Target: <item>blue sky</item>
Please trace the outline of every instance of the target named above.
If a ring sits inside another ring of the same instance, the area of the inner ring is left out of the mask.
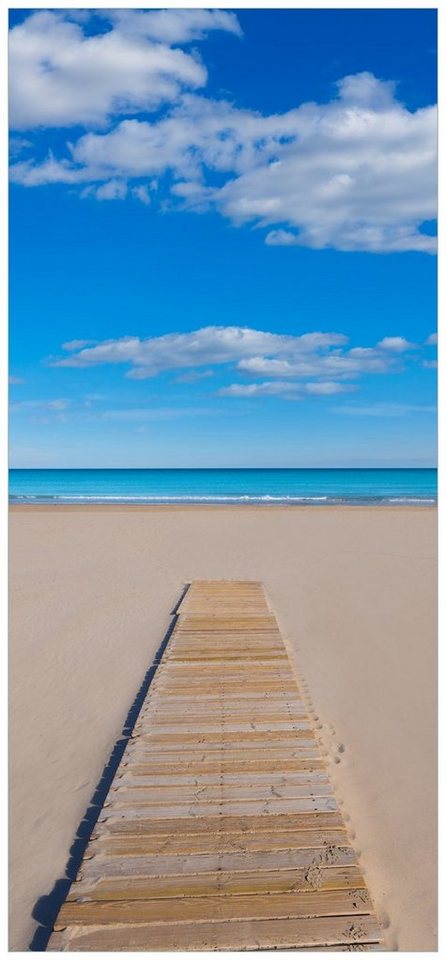
[[[11,131],[10,284],[11,466],[422,466],[435,464],[436,330],[435,183],[436,147],[436,18],[432,10],[204,11],[125,11],[96,16],[86,11],[12,11],[10,57]]]

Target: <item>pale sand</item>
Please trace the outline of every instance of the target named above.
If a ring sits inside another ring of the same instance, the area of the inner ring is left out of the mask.
[[[31,915],[34,903],[63,875],[70,844],[141,681],[169,623],[169,615],[186,581],[196,578],[261,579],[323,726],[320,734],[329,753],[331,775],[350,826],[379,915],[388,925],[386,935],[389,949],[431,951],[436,945],[436,512],[429,508],[119,508],[13,508],[11,518],[11,860],[11,949],[26,949],[36,925]]]

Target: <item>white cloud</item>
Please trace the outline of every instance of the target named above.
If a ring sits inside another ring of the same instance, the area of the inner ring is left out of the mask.
[[[396,368],[396,361],[391,352],[385,353],[378,348],[366,347],[356,347],[342,352],[338,349],[323,352],[315,350],[306,354],[303,350],[288,351],[288,356],[280,359],[258,356],[242,360],[237,365],[238,369],[255,376],[262,375],[284,377],[334,377],[344,379],[350,379],[368,373],[386,373]]]
[[[268,396],[289,396],[296,397],[300,392],[300,385],[291,382],[283,381],[266,381],[261,383],[243,384],[232,384],[226,387],[221,388],[218,392],[218,396],[243,397]]]
[[[91,170],[77,168],[69,161],[65,159],[57,160],[50,151],[47,157],[39,164],[35,164],[31,161],[22,161],[13,165],[10,172],[11,181],[27,187],[36,187],[48,184],[60,183],[65,184],[78,184],[92,179]]]
[[[11,136],[9,140],[9,154],[12,159],[17,156],[24,151],[28,149],[32,148],[33,144],[31,140],[28,140],[22,137],[15,136]]]
[[[392,351],[398,353],[404,352],[413,348],[414,345],[404,338],[397,336],[387,336],[377,343],[377,347],[386,350]]]
[[[207,10],[201,9],[140,11],[128,9],[106,11],[108,15],[123,33],[146,37],[152,40],[172,45],[189,43],[193,40],[204,38],[209,31],[216,30],[228,31],[241,37],[242,32],[235,14],[222,10]]]
[[[206,84],[207,72],[196,52],[187,53],[171,45],[201,38],[214,29],[240,33],[235,15],[221,11],[162,11],[147,13],[132,11],[110,11],[104,14],[104,33],[88,34],[88,19],[83,23],[66,11],[35,11],[10,31],[9,50],[10,80],[10,119],[12,128],[22,130],[39,126],[66,127],[72,125],[101,126],[112,116],[154,110],[162,103],[174,101],[184,88],[195,89]]]
[[[333,408],[334,412],[354,416],[379,417],[398,417],[405,416],[411,413],[436,413],[436,407],[433,405],[423,405],[387,402],[378,402],[367,405],[349,406],[347,405]]]
[[[269,232],[265,238],[265,244],[272,246],[295,246],[299,245],[299,239],[298,235],[289,231],[289,230],[278,229]]]
[[[438,364],[436,360],[424,360],[422,363],[423,368],[430,369],[437,369]]]
[[[127,194],[127,185],[125,181],[113,179],[106,182],[95,190],[95,194],[98,200],[109,200],[124,199]]]
[[[305,393],[324,396],[334,395],[339,393],[348,392],[357,389],[356,386],[349,384],[343,384],[331,381],[324,381],[320,382],[312,382],[305,384]]]
[[[232,384],[217,391],[219,396],[241,397],[274,396],[296,399],[300,399],[307,395],[314,395],[327,396],[352,391],[356,387],[334,382],[319,382],[300,383],[285,381],[266,381],[261,383],[247,384]]]
[[[143,340],[137,337],[125,337],[115,340],[108,340],[81,350],[68,357],[52,361],[55,366],[88,367],[106,363],[113,364],[128,363],[132,365],[131,375],[138,380],[154,376],[165,370],[228,363],[245,357],[254,356],[261,352],[279,354],[298,348],[302,338],[275,334],[244,327],[216,327],[210,326],[188,333],[173,333]],[[333,335],[329,334],[330,342]]]
[[[438,340],[438,336],[437,333],[433,333],[429,335],[425,341],[425,345],[430,346],[438,345],[437,344]]]
[[[411,113],[393,96],[389,87],[371,75],[365,73],[342,80],[339,85],[339,97],[324,105],[304,104],[284,117],[288,120],[289,140],[278,147],[276,157],[264,162],[259,155],[254,166],[227,182],[219,192],[216,202],[224,214],[237,223],[256,221],[262,225],[287,224],[287,229],[280,227],[266,235],[269,245],[304,245],[316,248],[332,246],[342,250],[362,250],[372,252],[386,252],[412,250],[435,251],[436,239],[419,231],[419,224],[436,216],[436,109],[431,107]]]
[[[151,202],[151,198],[149,192],[148,186],[145,184],[140,184],[133,187],[131,191],[133,197],[141,202],[145,205],[149,205]]]
[[[404,338],[387,337],[374,347],[349,347],[347,338],[341,333],[316,331],[297,335],[276,334],[247,327],[225,326],[209,326],[185,333],[171,333],[158,337],[142,338],[129,336],[88,345],[88,341],[80,341],[77,349],[73,346],[77,341],[71,341],[63,346],[69,355],[49,359],[51,366],[89,368],[101,365],[120,364],[127,366],[126,376],[138,380],[153,378],[166,371],[186,371],[175,382],[191,382],[212,376],[211,365],[228,365],[245,376],[266,378],[260,386],[265,393],[275,393],[274,382],[281,384],[276,391],[284,393],[284,383],[288,383],[288,390],[297,390],[297,381],[312,380],[321,382],[308,385],[308,393],[330,393],[330,384],[351,381],[368,374],[383,374],[400,371],[403,367],[404,352],[414,345]],[[258,384],[233,384],[242,396],[258,392]]]
[[[9,384],[12,385],[21,385],[25,382],[22,378],[12,375],[10,375],[8,379]]]
[[[299,246],[385,253],[407,251],[436,252],[436,238],[422,232],[422,223],[436,217],[436,107],[409,111],[397,96],[395,85],[365,72],[339,79],[336,95],[326,103],[303,103],[283,114],[266,115],[188,92],[206,84],[206,70],[197,56],[168,44],[186,43],[214,28],[240,33],[236,17],[226,11],[107,11],[113,25],[103,35],[88,36],[80,24],[69,21],[65,13],[34,13],[12,31],[12,95],[17,125],[84,123],[90,130],[68,146],[69,156],[19,162],[12,167],[11,179],[28,187],[46,183],[97,184],[88,191],[102,200],[108,184],[167,174],[172,203],[199,212],[214,208],[236,225],[250,223],[267,229],[266,244],[273,246]],[[164,102],[168,109],[152,121],[134,116]],[[105,133],[93,129],[112,115],[126,117]],[[130,183],[130,193],[146,203],[150,194],[139,185]]]

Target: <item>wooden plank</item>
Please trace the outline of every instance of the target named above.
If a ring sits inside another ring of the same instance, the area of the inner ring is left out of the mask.
[[[177,784],[176,795],[183,804],[198,798],[202,801],[214,800],[219,799],[223,801],[232,800],[264,800],[271,796],[280,799],[303,797],[325,796],[332,795],[332,789],[329,783],[317,783],[286,785],[265,783],[241,785],[218,782],[212,785],[182,784]],[[148,803],[163,801],[172,797],[172,784],[161,785],[157,783],[153,785],[136,786],[120,785],[115,793],[115,799],[139,803],[142,789]]]
[[[325,771],[302,771],[283,773],[279,771],[265,773],[252,771],[234,774],[226,773],[202,774],[198,780],[195,775],[185,774],[180,767],[174,775],[160,775],[152,772],[149,776],[134,778],[131,771],[120,767],[120,772],[115,778],[112,785],[105,805],[112,799],[115,791],[125,787],[129,787],[142,789],[153,786],[214,785],[249,785],[254,787],[264,785],[269,787],[295,784],[300,785],[309,785],[329,782]]]
[[[355,854],[350,845],[322,848],[318,847],[290,850],[273,850],[258,852],[249,851],[245,852],[223,851],[217,854],[200,854],[160,856],[129,853],[120,857],[102,855],[97,844],[93,843],[89,858],[82,862],[81,872],[84,877],[111,876],[161,876],[203,873],[211,873],[219,870],[233,872],[240,870],[266,870],[298,868],[315,869],[324,863],[342,866],[347,866],[355,863]]]
[[[199,581],[192,583],[178,609],[177,621],[89,842],[76,879],[59,914],[48,949],[65,951],[250,950],[264,949],[367,950],[380,946],[380,935],[370,898],[329,781],[316,736],[274,617],[259,582]]]
[[[252,764],[257,764],[257,760],[274,760],[280,768],[282,760],[293,759],[304,759],[321,757],[317,746],[313,744],[308,747],[304,740],[302,745],[296,744],[291,748],[272,748],[243,750],[242,748],[232,749],[228,747],[217,750],[209,751],[205,749],[195,750],[173,751],[160,751],[152,750],[146,745],[137,746],[127,752],[127,764],[139,763],[150,764],[155,771],[167,762],[180,764],[192,762],[199,763],[241,761],[250,769]]]
[[[116,799],[111,800],[107,812],[115,812],[136,819],[140,816],[147,818],[157,819],[201,817],[268,815],[291,813],[329,812],[338,809],[334,796],[322,797],[296,798],[279,800],[272,797],[265,800],[229,801],[222,803],[218,801],[212,802],[200,803],[199,799],[185,804],[175,797],[171,797],[170,801],[153,805],[144,798],[137,802],[132,800],[128,803],[117,794]]]
[[[209,816],[174,819],[162,819],[152,820],[141,817],[134,820],[109,815],[101,828],[106,832],[137,832],[143,834],[149,832],[152,836],[159,835],[189,834],[211,832],[221,834],[225,832],[257,832],[273,830],[318,830],[343,828],[344,824],[341,814],[337,811],[326,813],[312,812],[307,813],[279,815],[243,816],[237,817],[221,815],[217,818]]]
[[[305,759],[291,759],[278,761],[271,759],[251,761],[250,768],[258,772],[281,772],[324,769],[324,764],[320,757]],[[187,760],[181,764],[181,769],[185,772],[199,775],[203,773],[242,773],[246,771],[248,762],[242,758],[238,760],[204,761],[203,762]],[[132,772],[135,777],[149,775],[155,772],[170,774],[177,772],[180,761],[176,764],[167,762],[145,764],[139,761],[132,764]]]
[[[241,740],[233,739],[223,734],[217,737],[210,735],[203,734],[188,742],[172,737],[162,742],[151,729],[145,734],[141,733],[137,740],[138,744],[160,754],[169,754],[180,750],[195,751],[212,751],[217,753],[228,748],[241,750],[246,753],[256,750],[266,748],[272,750],[290,748],[312,744],[317,742],[313,731],[308,724],[301,724],[300,729],[288,737],[284,736],[272,737],[267,733],[262,739],[256,735],[251,736],[247,733]],[[131,742],[125,754],[132,748]]]
[[[96,848],[101,855],[110,856],[182,855],[200,853],[226,853],[236,850],[240,852],[256,852],[278,850],[290,850],[320,847],[348,845],[349,841],[346,831],[340,830],[320,832],[313,831],[283,832],[277,831],[261,832],[215,834],[169,837],[154,837],[149,834],[142,835],[138,833],[102,834],[97,842]]]
[[[315,888],[306,868],[293,868],[286,870],[271,870],[239,871],[235,873],[220,871],[212,873],[163,877],[98,877],[79,881],[72,885],[67,899],[70,901],[78,899],[87,900],[125,900],[179,897],[236,896],[244,894],[256,894],[282,892],[309,892]],[[366,890],[364,879],[358,868],[354,865],[343,867],[321,865],[317,886],[317,890]]]
[[[213,923],[192,923],[134,924],[93,926],[89,929],[78,926],[67,927],[50,949],[77,951],[162,951],[166,950],[179,951],[283,949],[291,949],[297,944],[310,948],[315,945],[365,944],[379,941],[380,933],[376,920],[369,916],[317,918],[243,921],[217,921]]]
[[[272,729],[280,732],[300,729],[300,721],[286,723],[279,720],[275,720],[270,723],[262,723],[253,720],[251,723],[225,723],[224,727],[226,733],[250,733],[257,730],[262,733],[270,733]],[[175,723],[157,724],[160,733],[181,733],[181,731],[188,733],[218,733],[222,727],[222,723],[206,723],[205,729],[199,722],[195,723]],[[135,730],[141,729],[139,723]]]
[[[167,900],[103,901],[69,902],[63,906],[59,916],[58,926],[69,924],[148,923],[196,921],[279,919],[358,915],[366,915],[371,912],[370,901],[367,891],[356,891],[347,890],[309,892],[302,894],[291,893],[243,896],[194,898],[172,898]]]
[[[165,733],[152,729],[149,725],[145,730],[140,724],[141,733],[135,733],[134,738],[162,746],[172,744],[189,744],[193,745],[212,744],[219,746],[228,742],[241,744],[246,747],[259,742],[269,744],[283,740],[286,735],[281,730],[261,731],[254,731],[250,730],[242,732],[226,733],[224,729],[216,733],[201,731],[189,733],[180,732],[176,733]],[[293,724],[292,743],[296,737],[315,737],[314,731],[309,721],[301,721]]]

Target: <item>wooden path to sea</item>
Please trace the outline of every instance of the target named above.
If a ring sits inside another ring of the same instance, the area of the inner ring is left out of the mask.
[[[380,949],[381,934],[368,891],[340,813],[320,750],[276,621],[268,606],[261,583],[236,581],[194,581],[179,606],[176,623],[85,854],[78,877],[60,911],[47,949],[59,951],[178,951],[290,949],[363,951]]]

